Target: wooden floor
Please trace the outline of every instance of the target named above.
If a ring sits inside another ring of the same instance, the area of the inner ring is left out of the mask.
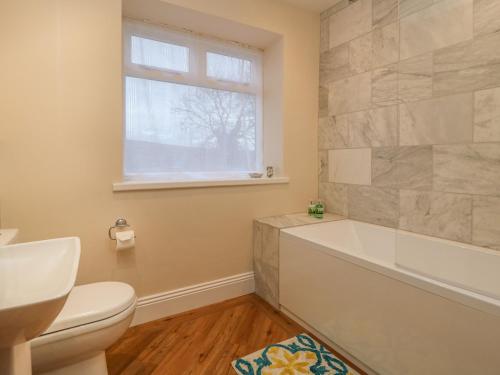
[[[185,375],[190,374],[216,375],[228,374],[235,375],[230,363],[235,359],[254,352],[270,344],[276,343],[307,331],[259,298],[252,294],[145,324],[130,328],[122,338],[106,352],[110,375],[127,374]]]

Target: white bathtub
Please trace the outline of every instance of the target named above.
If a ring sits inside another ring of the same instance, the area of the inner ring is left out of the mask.
[[[344,220],[281,230],[280,238],[280,305],[380,374],[459,375],[500,374],[500,252],[350,220]]]

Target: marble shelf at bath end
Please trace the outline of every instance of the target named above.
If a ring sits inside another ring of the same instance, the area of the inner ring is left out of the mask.
[[[345,217],[336,214],[326,213],[322,219],[312,217],[305,213],[296,213],[294,214],[290,214],[274,216],[256,219],[256,222],[267,225],[279,229],[283,229],[291,227],[313,224],[325,222],[335,221],[345,219]]]

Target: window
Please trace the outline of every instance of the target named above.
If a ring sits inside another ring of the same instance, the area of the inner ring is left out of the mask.
[[[126,21],[124,36],[124,84],[125,92],[124,173],[126,179],[161,179],[174,180],[247,177],[247,172],[262,170],[262,56],[259,50],[238,46],[230,43],[134,21]]]

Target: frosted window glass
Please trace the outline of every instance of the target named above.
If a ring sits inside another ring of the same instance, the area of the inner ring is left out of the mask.
[[[251,80],[251,61],[239,58],[208,52],[207,55],[207,76],[213,78],[220,80],[248,84]]]
[[[186,47],[134,36],[131,36],[131,59],[132,63],[147,66],[183,72],[189,72],[189,48]]]
[[[257,95],[150,80],[126,76],[126,125],[125,148],[125,174],[165,173],[176,172],[242,172],[255,170],[257,162],[256,157]]]

